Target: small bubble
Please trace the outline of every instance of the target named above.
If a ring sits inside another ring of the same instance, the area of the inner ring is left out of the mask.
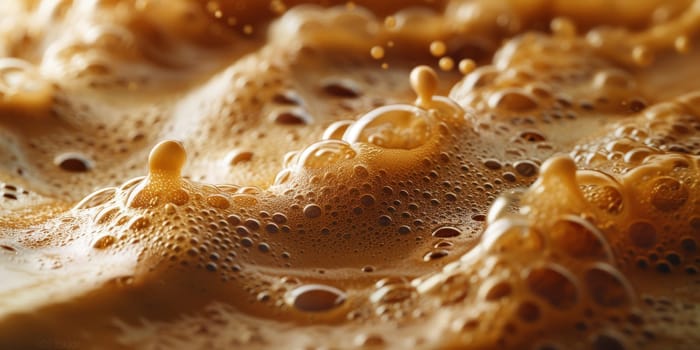
[[[484,161],[484,164],[488,169],[493,170],[498,170],[502,168],[502,165],[498,160],[494,159],[488,159]]]
[[[517,173],[525,177],[530,177],[536,175],[538,170],[538,165],[533,162],[526,160],[524,161],[519,161],[514,164],[514,167]]]
[[[371,57],[377,60],[381,59],[384,57],[385,53],[384,48],[380,46],[374,46],[370,49],[370,53]]]
[[[678,181],[670,177],[663,177],[656,179],[652,185],[651,194],[651,203],[658,209],[665,212],[673,211],[679,209],[687,200],[689,196],[689,192],[685,186],[684,186]]]
[[[448,255],[450,253],[446,250],[437,250],[429,252],[423,256],[423,261],[427,262],[442,258]]]
[[[442,71],[451,71],[454,67],[454,61],[452,58],[448,57],[443,57],[439,60],[438,65]]]
[[[435,41],[431,42],[429,49],[430,49],[430,53],[435,57],[439,57],[443,56],[446,52],[447,48],[446,44],[442,41],[436,40],[438,41]]]
[[[323,87],[323,91],[328,94],[332,96],[343,98],[356,98],[360,95],[356,88],[352,86],[348,83],[343,81],[335,81],[326,83]]]
[[[214,194],[207,197],[207,203],[211,206],[218,209],[225,209],[229,207],[230,203],[228,199],[223,195],[218,194]]]
[[[61,169],[70,172],[86,172],[92,169],[92,162],[82,155],[73,153],[65,154],[56,157],[55,162]]]
[[[308,218],[316,218],[320,216],[321,214],[321,209],[318,205],[314,204],[309,204],[304,207],[303,211],[304,215]]]
[[[111,235],[105,235],[94,242],[93,246],[94,248],[99,249],[104,249],[110,246],[114,243],[116,242],[116,237],[115,237]]]
[[[626,284],[623,277],[615,271],[610,269],[604,269],[596,267],[589,270],[585,273],[584,280],[588,288],[589,293],[594,301],[600,306],[609,307],[620,307],[625,305],[629,302],[631,298],[629,289]]]
[[[288,303],[300,311],[309,312],[322,312],[331,310],[338,307],[344,303],[346,299],[345,292],[332,286],[316,284],[311,284],[298,287],[289,292],[286,299]]]
[[[379,217],[378,221],[379,225],[384,226],[389,226],[393,221],[390,216],[385,215],[383,215]]]
[[[537,296],[543,299],[553,306],[559,309],[566,309],[571,307],[576,304],[578,297],[578,293],[577,288],[562,268],[542,267],[533,269],[526,277],[526,282],[532,292]]]
[[[394,29],[396,26],[396,18],[392,16],[387,16],[384,21],[384,24],[387,29]]]
[[[460,236],[461,232],[459,229],[452,227],[448,226],[444,226],[444,227],[439,228],[432,233],[432,236],[442,238],[448,238]]]
[[[458,67],[460,72],[465,75],[471,73],[476,67],[476,65],[474,61],[470,59],[463,59],[459,61]]]
[[[372,195],[366,194],[367,195],[363,195],[360,199],[360,202],[365,206],[371,206],[375,203],[375,199]]]

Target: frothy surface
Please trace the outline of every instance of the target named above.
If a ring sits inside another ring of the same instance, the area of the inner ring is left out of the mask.
[[[5,1],[0,6],[0,235],[0,347],[30,349],[174,348],[327,349],[372,348],[693,349],[698,342],[698,242],[700,230],[700,89],[696,33],[700,28],[700,2],[628,1],[494,1],[324,2],[322,6],[294,1],[45,1]]]

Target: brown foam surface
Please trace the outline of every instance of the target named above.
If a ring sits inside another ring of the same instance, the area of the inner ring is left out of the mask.
[[[697,32],[700,28],[700,1],[502,1],[303,1],[28,0],[0,2],[0,349],[373,349],[694,349],[700,341],[700,255],[700,74]]]

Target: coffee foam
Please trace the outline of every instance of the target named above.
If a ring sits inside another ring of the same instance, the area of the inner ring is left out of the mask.
[[[616,2],[612,9],[605,3],[454,1],[417,8],[394,2],[345,4],[329,8],[273,0],[269,7],[246,2],[44,1],[0,5],[12,18],[2,35],[0,122],[2,137],[0,269],[6,283],[0,291],[0,345],[13,348],[160,348],[363,348],[690,348],[697,342],[695,305],[697,264],[700,99],[695,92],[692,45],[699,12],[696,3]]]

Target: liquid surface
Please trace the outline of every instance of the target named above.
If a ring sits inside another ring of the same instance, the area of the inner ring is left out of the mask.
[[[699,1],[356,1],[294,1],[20,0],[0,2],[0,346],[4,349],[595,349],[694,349],[700,341],[700,255],[700,136]]]

